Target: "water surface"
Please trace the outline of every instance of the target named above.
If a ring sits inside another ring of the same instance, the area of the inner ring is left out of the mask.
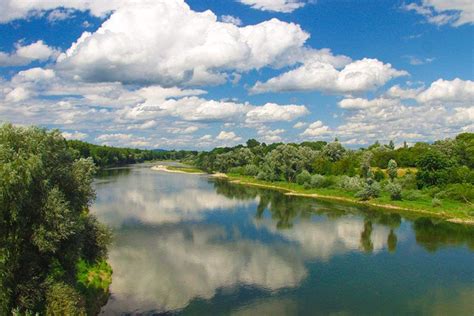
[[[247,187],[213,179],[203,176],[152,171],[149,164],[105,171],[96,181],[97,199],[92,209],[99,219],[114,228],[115,240],[110,250],[110,262],[114,271],[110,298],[103,310],[104,315],[139,314],[147,315],[170,314],[199,315],[326,315],[331,314],[354,315],[386,314],[471,315],[474,310],[474,229],[427,218],[405,217],[396,213],[386,213],[352,206],[322,202],[314,199],[290,197],[276,191]]]

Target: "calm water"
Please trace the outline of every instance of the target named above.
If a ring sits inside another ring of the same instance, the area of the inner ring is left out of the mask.
[[[150,165],[140,165],[127,169],[109,170],[96,181],[97,199],[92,211],[115,230],[115,241],[110,251],[110,262],[114,270],[110,299],[102,312],[107,315],[125,314],[246,315],[357,315],[380,314],[472,315],[474,310],[474,229],[423,218],[407,218],[397,214],[387,214],[344,205],[324,203],[313,199],[290,197],[275,191],[245,187],[194,175],[163,173],[150,170]]]

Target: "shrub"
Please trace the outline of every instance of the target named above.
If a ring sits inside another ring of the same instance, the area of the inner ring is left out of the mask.
[[[356,176],[356,177],[343,176],[341,177],[340,177],[337,183],[337,186],[342,189],[348,191],[359,191],[363,189],[364,183],[362,179],[360,177]]]
[[[442,206],[442,202],[438,197],[437,199],[436,197],[432,199],[432,207],[440,207]]]
[[[251,164],[244,166],[244,174],[250,176],[257,176],[259,172],[259,168],[255,165]]]
[[[374,179],[379,182],[385,179],[385,175],[384,172],[379,169],[377,169],[374,173]]]
[[[397,177],[397,170],[398,166],[396,161],[392,159],[388,162],[387,171],[389,176],[392,181]]]
[[[301,185],[302,185],[311,181],[311,177],[310,173],[306,170],[303,170],[302,172],[298,174],[296,178],[296,182]]]
[[[311,177],[311,179],[310,183],[312,188],[325,188],[330,187],[333,183],[334,182],[332,178],[330,177],[325,176],[317,174]]]
[[[424,198],[424,195],[420,192],[417,190],[408,190],[402,193],[402,195],[403,199],[411,201],[419,200]]]
[[[401,185],[395,182],[389,182],[385,187],[386,191],[390,194],[391,200],[401,200],[402,198],[402,189]]]
[[[228,172],[232,174],[238,174],[240,175],[245,174],[244,168],[242,167],[233,167],[229,169],[228,168]]]
[[[412,173],[407,173],[406,175],[399,179],[399,183],[400,183],[403,189],[409,190],[413,190],[417,189],[417,182],[416,175]]]
[[[62,282],[58,282],[51,285],[48,289],[46,295],[46,314],[54,316],[69,315],[86,315],[85,305],[82,296],[72,287]]]
[[[472,203],[474,200],[474,185],[473,185],[469,183],[460,183],[456,184],[451,184],[446,187],[446,189],[444,193],[445,197],[455,200],[461,201],[467,203]]]
[[[369,200],[376,197],[380,196],[380,192],[381,190],[380,185],[378,182],[374,181],[366,181],[368,182],[364,185],[363,189],[356,193],[356,197],[361,199],[362,200]]]

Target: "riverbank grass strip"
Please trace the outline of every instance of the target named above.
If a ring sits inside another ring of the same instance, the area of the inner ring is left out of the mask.
[[[354,192],[350,192],[332,188],[307,189],[302,185],[280,181],[281,182],[269,182],[256,179],[252,177],[233,174],[229,174],[228,178],[231,182],[245,185],[249,185],[285,191],[286,194],[290,195],[307,197],[346,202],[356,204],[370,206],[379,209],[392,210],[422,214],[441,218],[453,222],[474,225],[474,210],[471,205],[467,205],[460,202],[448,200],[444,200],[442,206],[433,207],[431,201],[427,199],[411,201],[406,200],[396,201],[391,200],[387,193],[383,193],[380,197],[372,199],[368,201],[362,201],[354,197]]]

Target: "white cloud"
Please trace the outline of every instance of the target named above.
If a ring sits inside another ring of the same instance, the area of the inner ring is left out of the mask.
[[[58,8],[59,9],[55,9],[48,13],[47,17],[48,21],[52,23],[72,18],[74,16],[73,11],[74,10],[70,9]]]
[[[457,79],[451,80],[438,79],[427,88],[405,89],[397,85],[389,89],[384,96],[371,100],[358,98],[341,100],[339,104],[342,108],[356,110],[345,113],[345,123],[335,128],[335,133],[343,138],[359,144],[364,140],[369,143],[378,140],[387,142],[393,140],[400,142],[406,140],[411,142],[433,140],[452,137],[461,132],[473,130],[474,113],[473,109],[474,95],[474,82]],[[409,102],[403,103],[408,98]]]
[[[238,26],[242,25],[242,20],[240,18],[232,16],[233,15],[222,15],[221,17],[221,21],[225,23],[229,23]]]
[[[250,6],[254,9],[265,11],[272,11],[277,12],[290,13],[297,9],[304,7],[308,1],[302,0],[237,0],[243,4]]]
[[[278,129],[272,130],[268,129],[264,126],[257,130],[258,135],[259,135],[258,139],[263,142],[270,143],[280,142],[283,140],[281,136],[281,134],[285,133],[285,129]]]
[[[456,27],[461,25],[474,23],[474,6],[471,0],[423,0],[421,5],[416,3],[403,4],[402,8],[409,11],[413,11],[425,17],[429,23],[440,25],[450,24]]]
[[[303,128],[308,124],[304,122],[298,122],[292,127],[298,129]]]
[[[308,126],[308,128],[300,135],[310,137],[316,137],[320,136],[327,135],[330,133],[330,129],[328,126],[324,125],[322,121],[318,120]]]
[[[373,107],[381,107],[392,106],[398,104],[398,100],[390,99],[380,98],[369,100],[361,98],[350,98],[348,99],[344,99],[338,102],[339,106],[344,109],[353,109],[351,110],[363,109]]]
[[[221,131],[216,138],[218,140],[224,141],[235,142],[240,141],[242,138],[238,136],[233,132],[231,131],[232,132]]]
[[[465,81],[457,78],[451,81],[447,80],[439,79],[431,84],[429,88],[422,92],[416,97],[419,102],[468,102],[472,106],[474,102],[474,81],[467,80]]]
[[[273,78],[264,83],[257,82],[250,92],[256,93],[286,91],[315,90],[331,93],[341,93],[345,94],[358,93],[373,90],[383,85],[390,80],[397,77],[407,75],[407,72],[394,69],[390,64],[385,64],[376,59],[369,59],[366,58],[350,63],[340,70],[331,64],[315,60],[308,61],[300,67]]]
[[[179,84],[199,85],[204,84],[218,84],[227,80],[229,71],[243,72],[276,64],[288,54],[302,47],[309,36],[298,25],[273,19],[258,24],[241,27],[228,23],[219,22],[212,11],[195,12],[182,0],[159,0],[150,2],[135,2],[131,5],[118,8],[102,25],[95,33],[86,32],[63,54],[59,57],[56,67],[66,75],[76,76],[87,81],[95,81],[150,82],[168,86]]]
[[[308,110],[305,106],[291,105],[280,105],[272,103],[268,103],[263,106],[256,107],[249,111],[246,115],[246,122],[252,124],[257,123],[261,123],[283,121],[291,121],[301,116],[309,114]]]
[[[20,43],[15,44],[15,52],[11,53],[0,52],[0,67],[11,66],[20,66],[29,64],[34,61],[47,61],[47,60],[57,56],[59,53],[57,50],[45,44],[42,40],[40,40],[28,45],[23,45]]]
[[[83,140],[88,137],[88,134],[76,131],[74,132],[62,132],[63,137],[69,140],[73,139],[76,140]]]

